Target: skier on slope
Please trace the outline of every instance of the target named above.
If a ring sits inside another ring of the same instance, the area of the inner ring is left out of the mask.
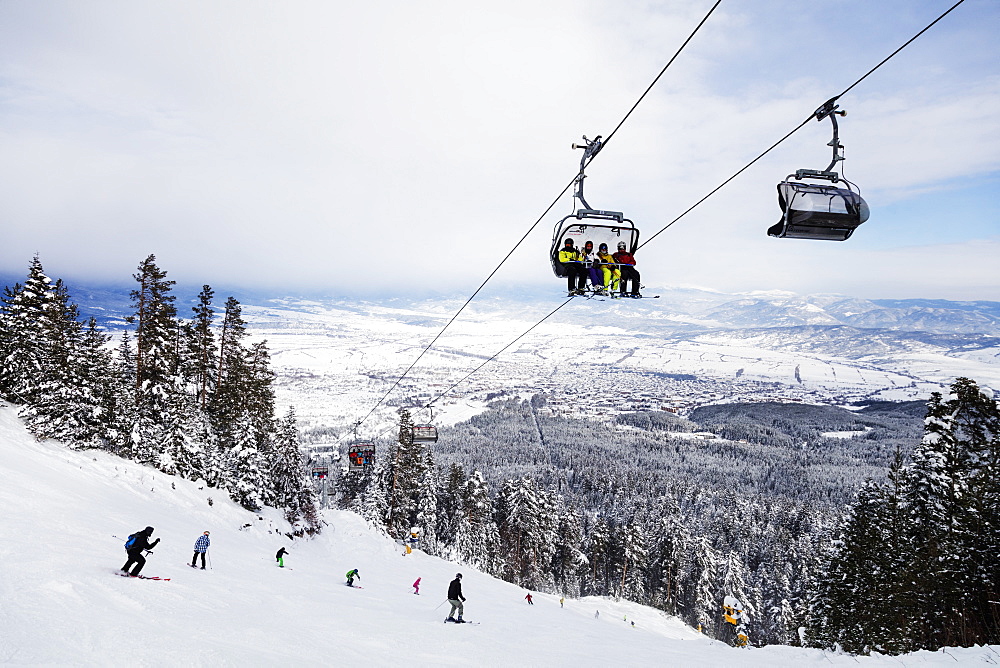
[[[417,595],[419,595],[419,588],[421,580],[419,576],[414,583],[412,585],[415,591],[413,593]]]
[[[358,569],[353,569],[348,571],[346,575],[347,581],[347,586],[354,587],[353,582],[355,578],[360,579],[360,575]]]
[[[203,535],[199,536],[194,545],[194,553],[192,558],[191,567],[196,569],[196,562],[199,555],[200,555],[202,564],[200,569],[205,570],[205,565],[206,553],[210,545],[209,531],[204,531]]]
[[[142,553],[144,551],[151,551],[160,542],[159,538],[150,544],[148,539],[154,531],[153,527],[148,526],[134,534],[130,535],[125,547],[128,556],[128,560],[120,570],[124,573],[128,574],[134,577],[139,575],[146,561]],[[135,567],[130,574],[129,569],[132,564],[136,564]]]
[[[533,605],[532,596],[529,592],[525,597],[529,605]]]
[[[464,609],[463,604],[466,600],[462,593],[461,582],[462,574],[458,573],[453,581],[450,583],[448,593],[448,601],[452,606],[449,615],[445,620],[446,622],[465,623],[462,617]],[[458,611],[458,618],[454,617],[456,610]]]
[[[288,552],[284,547],[281,547],[276,554],[276,561],[279,567],[284,567],[283,560],[284,555]]]

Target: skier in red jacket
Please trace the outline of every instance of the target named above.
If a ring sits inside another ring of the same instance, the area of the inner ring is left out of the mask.
[[[639,292],[640,286],[640,273],[635,269],[636,261],[633,255],[627,251],[625,242],[619,242],[617,247],[618,251],[612,256],[616,263],[618,263],[621,274],[620,285],[621,290],[620,294],[622,297],[629,296],[635,298],[641,297]],[[632,290],[630,294],[626,295],[627,284],[630,279],[632,282]]]

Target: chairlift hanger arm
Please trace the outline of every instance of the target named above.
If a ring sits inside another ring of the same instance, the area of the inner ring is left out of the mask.
[[[585,177],[585,170],[590,161],[597,155],[603,146],[601,134],[591,141],[584,134],[582,137],[584,144],[572,143],[572,149],[584,148],[584,153],[581,159],[580,169],[575,179],[576,186],[573,197],[578,198],[585,209],[593,208],[586,202],[583,192],[583,184]]]
[[[846,116],[846,110],[840,110],[836,101],[840,96],[836,96],[828,100],[815,111],[813,115],[817,121],[821,121],[825,118],[830,118],[833,128],[833,138],[828,144],[832,149],[832,160],[828,167],[822,172],[811,170],[798,170],[795,178],[801,178],[800,173],[807,177],[828,179],[835,183],[840,179],[835,170],[837,163],[845,159],[842,152],[844,148],[839,139],[839,126],[836,116]]]

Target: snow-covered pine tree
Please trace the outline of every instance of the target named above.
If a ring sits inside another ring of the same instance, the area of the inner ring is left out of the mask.
[[[502,566],[506,575],[504,579],[532,589],[545,589],[553,586],[547,567],[555,551],[555,533],[558,526],[558,512],[550,495],[538,489],[531,478],[525,477],[508,481],[501,487],[496,503],[495,512],[501,550]]]
[[[387,491],[389,504],[388,513],[385,519],[385,527],[390,536],[399,539],[409,535],[410,528],[417,522],[418,506],[420,501],[422,481],[428,474],[424,443],[415,442],[412,436],[413,422],[408,410],[400,409],[397,439],[392,456],[391,482]],[[425,488],[424,493],[430,493]]]
[[[3,341],[0,346],[0,397],[17,404],[33,404],[38,398],[38,384],[43,376],[48,342],[44,336],[45,324],[50,318],[55,298],[55,288],[50,278],[46,275],[37,254],[31,261],[26,282],[6,289],[0,305],[0,315],[3,321]]]
[[[719,553],[715,550],[706,536],[700,536],[694,539],[689,547],[691,551],[685,564],[690,570],[684,575],[694,583],[691,590],[693,600],[690,608],[692,616],[690,622],[694,625],[701,624],[706,631],[714,630],[713,637],[722,637],[721,602],[717,596],[719,589],[719,573],[722,564]]]
[[[216,371],[218,367],[218,357],[215,350],[215,337],[212,326],[216,314],[211,304],[215,293],[209,285],[204,285],[198,296],[197,305],[191,308],[194,314],[188,330],[187,348],[192,366],[191,373],[198,405],[203,412],[207,410],[209,397],[215,390]]]
[[[175,299],[171,292],[175,282],[166,278],[167,274],[156,265],[155,256],[151,254],[138,265],[137,273],[132,276],[140,286],[130,293],[134,312],[127,320],[135,325],[135,364],[134,381],[136,420],[131,435],[131,452],[133,458],[141,463],[158,465],[166,443],[166,431],[164,419],[168,414],[170,397],[174,387],[174,375],[176,368],[176,333],[177,329]]]
[[[616,596],[639,602],[645,599],[645,571],[648,552],[646,544],[646,537],[641,525],[634,520],[619,526],[619,542],[621,546],[620,578],[616,583]]]
[[[78,321],[78,312],[75,305],[70,304],[67,290],[61,280],[56,282],[36,322],[41,364],[37,372],[32,400],[21,407],[20,413],[30,431],[39,439],[56,438],[86,446],[97,446],[102,432],[101,399],[102,372],[92,366],[102,358],[91,354],[85,346],[83,325]]]
[[[272,458],[272,440],[275,429],[274,408],[273,372],[270,368],[269,355],[265,342],[259,342],[252,345],[243,367],[245,375],[235,383],[241,390],[242,401],[236,421],[236,430],[230,433],[227,457],[227,472],[229,476],[225,486],[237,502],[249,509],[257,509],[264,505],[274,505],[274,493],[270,480],[269,462]]]
[[[272,458],[270,466],[270,483],[272,490],[273,506],[285,510],[285,517],[296,529],[310,534],[316,532],[320,527],[314,488],[307,478],[306,461],[299,447],[299,440],[294,407],[290,407],[284,416],[278,420],[274,437],[274,446],[271,453]]]
[[[589,564],[589,576],[584,583],[583,595],[605,595],[610,593],[609,584],[609,578],[611,558],[611,532],[607,522],[603,517],[596,517],[591,520],[589,530],[585,538],[586,552]]]
[[[453,462],[448,469],[443,484],[438,488],[436,535],[443,556],[451,555],[455,547],[458,528],[464,514],[463,491],[467,482],[465,472],[459,464]]]
[[[424,448],[422,470],[423,472],[417,483],[416,498],[416,515],[415,526],[420,528],[420,549],[427,554],[440,555],[440,547],[436,529],[438,522],[437,516],[438,486],[437,471],[429,448]]]
[[[455,546],[460,560],[494,576],[500,573],[501,558],[499,552],[499,544],[498,529],[494,521],[494,507],[487,484],[481,472],[475,470],[468,480],[462,495],[462,505],[464,512],[460,517],[456,531]]]
[[[228,452],[234,445],[237,432],[237,422],[243,412],[243,391],[249,372],[247,368],[247,352],[243,344],[246,333],[246,326],[242,316],[242,305],[232,296],[227,299],[221,328],[217,370],[215,374],[215,387],[209,398],[209,410],[211,417],[212,431],[215,437],[213,463],[218,471],[208,479],[209,483],[222,485],[228,474]]]
[[[559,496],[556,507],[560,508],[551,569],[558,593],[564,596],[577,597],[581,596],[581,579],[586,574],[588,563],[583,551],[583,525],[581,512],[567,504],[564,498]]]
[[[738,599],[743,605],[742,617],[745,625],[748,620],[753,619],[757,616],[753,602],[757,597],[751,595],[751,589],[748,585],[743,561],[740,554],[735,550],[730,550],[726,556],[722,568],[721,586],[719,598],[723,599],[727,596],[732,596]]]

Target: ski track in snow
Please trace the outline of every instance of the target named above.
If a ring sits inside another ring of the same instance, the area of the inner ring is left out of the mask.
[[[12,406],[0,402],[0,622],[0,663],[12,665],[262,666],[269,665],[377,666],[404,663],[409,666],[765,666],[772,668],[815,666],[916,666],[992,665],[1000,661],[1000,647],[990,647],[916,653],[899,657],[853,657],[807,649],[776,646],[738,650],[711,639],[650,607],[602,598],[568,599],[563,610],[557,596],[534,592],[535,606],[524,604],[525,590],[461,566],[417,552],[402,558],[398,544],[371,529],[355,514],[325,510],[326,530],[316,539],[291,541],[280,534],[286,526],[276,510],[250,513],[233,504],[224,494],[97,451],[74,451],[54,441],[36,442],[23,428]],[[123,543],[127,535],[151,524],[161,541],[148,560],[143,574],[172,578],[170,583],[122,578],[113,574],[125,561]],[[449,610],[444,595],[456,571],[462,571],[467,617],[481,625],[456,626],[441,623]],[[211,571],[189,569],[194,541],[205,530],[211,530]],[[344,588],[344,572],[358,567],[364,589]],[[276,568],[273,555],[284,544],[287,569]],[[421,576],[421,596],[413,596],[410,583]]]

